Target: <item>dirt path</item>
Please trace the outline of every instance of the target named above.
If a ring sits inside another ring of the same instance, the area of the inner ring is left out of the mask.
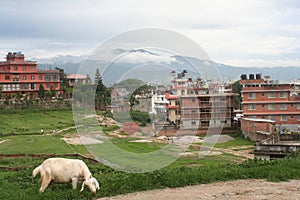
[[[214,150],[226,153],[231,154],[242,157],[249,159],[254,159],[254,154],[249,154],[249,152],[241,151],[243,150],[238,151],[232,150],[231,149],[219,148],[214,147],[213,150]]]
[[[0,144],[5,142],[9,140],[10,139],[7,139],[0,141]]]
[[[162,200],[166,199],[179,200],[212,200],[210,199],[219,200],[274,200],[272,199],[281,200],[296,200],[300,199],[300,180],[293,180],[289,182],[282,182],[276,183],[272,182],[268,182],[261,180],[239,180],[235,181],[221,182],[216,183],[191,186],[180,188],[176,188],[172,189],[170,188],[159,190],[140,192],[117,196],[109,198],[101,198],[97,200]]]

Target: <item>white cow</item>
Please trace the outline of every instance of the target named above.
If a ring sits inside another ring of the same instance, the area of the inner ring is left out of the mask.
[[[73,189],[77,189],[77,184],[79,180],[83,180],[82,186],[80,191],[83,191],[85,185],[87,185],[89,189],[92,193],[96,193],[96,190],[100,189],[98,181],[93,177],[88,168],[86,164],[81,160],[76,159],[56,158],[50,158],[45,160],[42,164],[34,169],[32,175],[34,178],[39,172],[41,176],[41,186],[39,190],[40,192],[44,192],[44,191],[51,182],[58,183],[65,183],[72,182]]]

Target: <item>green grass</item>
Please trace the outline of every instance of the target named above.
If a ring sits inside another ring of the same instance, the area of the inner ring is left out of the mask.
[[[186,167],[203,167],[203,166],[207,167],[211,167],[218,166],[223,164],[234,163],[240,160],[240,157],[230,154],[223,153],[223,154],[216,156],[206,156],[203,158],[199,158],[197,152],[196,153],[194,156],[188,157],[181,157],[174,162],[168,167],[173,169],[177,168]]]
[[[92,196],[86,188],[81,194],[78,187],[77,191],[71,189],[71,184],[54,184],[52,188],[48,188],[41,195],[38,191],[40,184],[38,178],[31,178],[31,174],[34,167],[28,169],[24,169],[17,172],[0,172],[0,191],[2,199],[20,199],[24,200],[47,199],[93,199],[106,196],[111,196],[131,192],[170,187],[180,187],[190,185],[210,183],[218,181],[224,181],[242,179],[265,179],[271,181],[286,181],[290,179],[300,179],[300,158],[294,158],[271,161],[250,160],[239,164],[220,164],[213,167],[209,166],[181,167],[176,168],[168,167],[152,172],[136,174],[137,173],[128,173],[116,171],[101,164],[93,164],[87,163],[95,178],[99,181],[101,188],[97,193],[96,196]]]
[[[88,154],[88,152],[84,145],[69,145],[60,138],[60,136],[54,135],[19,135],[21,136],[16,136],[2,137],[1,140],[7,140],[0,145],[0,153],[13,153],[11,154],[20,153],[28,154],[33,153],[31,154],[47,153],[51,154],[51,153],[55,154],[74,153],[76,152],[79,153],[86,155]]]
[[[154,142],[148,143],[136,142],[131,142],[140,138],[122,138],[124,139],[116,138],[112,138],[111,141],[120,148],[126,151],[137,153],[146,153],[158,150],[165,146],[165,144],[164,143]]]
[[[49,134],[50,130],[62,129],[67,127],[74,126],[72,111],[70,110],[64,110],[60,111],[56,111],[32,112],[27,111],[23,113],[9,114],[0,114],[0,131],[4,134],[12,133],[21,134],[40,134],[41,127],[46,131],[44,132]]]

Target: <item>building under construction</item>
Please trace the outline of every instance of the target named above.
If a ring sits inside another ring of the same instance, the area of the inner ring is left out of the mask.
[[[169,101],[167,108],[169,121],[179,129],[186,132],[190,130],[196,130],[198,134],[207,133],[208,128],[219,127],[223,128],[223,130],[229,130],[233,128],[234,108],[234,103],[233,98],[238,95],[231,92],[231,89],[225,89],[225,83],[215,83],[211,81],[205,81],[198,78],[195,81],[188,77],[188,73],[185,71],[178,73],[174,71],[172,72],[173,78],[171,90],[166,93],[166,97]]]

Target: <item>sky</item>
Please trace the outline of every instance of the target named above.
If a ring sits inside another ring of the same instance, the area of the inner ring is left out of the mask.
[[[171,30],[184,35],[194,41],[203,48],[212,60],[227,65],[251,67],[296,66],[300,67],[300,0],[253,0],[249,1],[237,0],[180,0],[176,1],[172,0],[53,0],[11,0],[0,2],[0,58],[4,58],[8,51],[21,51],[29,58],[45,58],[60,55],[88,55],[99,45],[105,41],[121,33],[143,28],[157,28]]]

